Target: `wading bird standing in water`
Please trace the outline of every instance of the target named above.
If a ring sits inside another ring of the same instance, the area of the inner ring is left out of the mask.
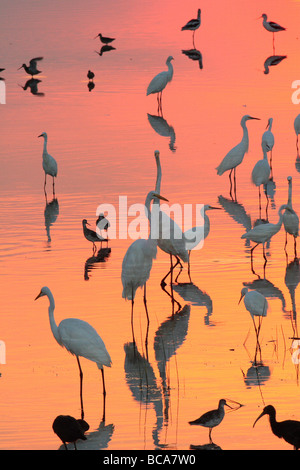
[[[48,175],[52,176],[53,180],[53,196],[55,193],[55,185],[54,178],[57,177],[57,163],[55,159],[48,153],[47,148],[47,143],[48,137],[46,132],[43,132],[42,134],[37,137],[44,137],[43,156],[42,154],[43,160],[43,167],[45,174],[44,189],[45,195],[46,193],[46,181],[47,175]]]
[[[168,83],[172,80],[173,76],[173,67],[171,61],[175,59],[171,56],[169,56],[166,62],[167,67],[168,65],[168,70],[159,73],[153,78],[148,86],[147,91],[147,96],[151,94],[157,94],[158,110],[158,114],[162,114],[162,93]]]

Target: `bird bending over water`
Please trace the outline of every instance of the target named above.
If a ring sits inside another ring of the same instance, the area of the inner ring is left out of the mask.
[[[234,177],[235,195],[236,197],[236,185],[235,181],[236,173],[236,167],[242,163],[244,156],[248,151],[249,145],[249,141],[248,130],[246,124],[247,120],[259,120],[259,118],[252,117],[248,115],[244,115],[241,120],[240,124],[243,130],[243,136],[241,142],[229,151],[217,168],[217,174],[221,176],[225,171],[230,171],[229,175],[230,185],[230,193],[231,195],[232,184],[231,177],[233,171],[234,173]]]
[[[44,58],[42,57],[38,57],[30,60],[29,65],[28,67],[26,64],[22,64],[22,66],[17,70],[19,70],[22,68],[24,68],[27,74],[33,76],[38,74],[42,72],[37,69],[37,61],[40,61]]]
[[[66,450],[68,450],[67,443],[74,443],[75,450],[77,450],[76,443],[77,439],[85,440],[87,439],[84,433],[86,431],[90,428],[87,422],[81,419],[76,419],[69,415],[59,415],[54,419],[52,426],[54,433],[60,438],[64,445]]]
[[[55,185],[54,178],[57,177],[57,163],[55,159],[48,153],[47,148],[47,143],[48,137],[46,132],[43,132],[42,134],[37,137],[43,137],[44,139],[43,154],[43,167],[45,174],[44,189],[45,195],[46,193],[46,181],[47,175],[48,175],[52,176],[53,180],[53,195],[55,192],[55,188],[54,190]]]
[[[211,432],[212,434],[212,429],[217,426],[221,423],[225,415],[225,412],[224,407],[227,406],[231,408],[227,403],[225,399],[221,399],[219,402],[218,408],[207,412],[205,413],[197,419],[188,423],[191,425],[198,425],[209,428],[209,439],[212,444]]]
[[[277,421],[276,418],[276,411],[273,405],[269,405],[264,407],[263,411],[254,422],[253,428],[257,422],[262,416],[267,415],[269,416],[269,420],[271,428],[273,434],[280,438],[283,438],[285,441],[293,446],[294,450],[298,450],[300,447],[300,421],[293,420]]]
[[[50,289],[45,286],[41,290],[35,300],[46,295],[49,301],[49,307],[48,311],[51,330],[54,337],[60,346],[65,347],[72,355],[76,356],[80,374],[80,387],[81,409],[82,410],[81,417],[84,418],[82,394],[82,385],[83,375],[80,363],[79,357],[83,357],[96,363],[102,374],[103,392],[104,399],[106,394],[104,375],[104,366],[111,367],[112,362],[109,354],[102,339],[94,328],[88,322],[75,318],[68,318],[63,320],[57,325],[54,318],[55,303],[53,295]]]
[[[170,55],[167,59],[166,64],[169,70],[161,72],[158,74],[153,78],[148,86],[147,91],[147,96],[151,94],[156,94],[157,92],[158,110],[158,115],[161,111],[162,114],[162,92],[165,88],[168,83],[172,80],[173,76],[173,66],[171,62],[171,61],[175,59],[171,56]]]
[[[186,25],[181,28],[182,32],[184,30],[189,30],[193,31],[193,41],[194,43],[194,39],[195,31],[200,27],[201,23],[201,9],[198,9],[197,17],[196,19],[192,19],[185,24]]]

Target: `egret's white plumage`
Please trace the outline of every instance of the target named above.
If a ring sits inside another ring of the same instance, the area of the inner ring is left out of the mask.
[[[285,248],[287,243],[287,234],[293,235],[294,239],[294,249],[295,257],[297,257],[296,244],[296,239],[299,235],[299,218],[292,205],[292,177],[290,176],[287,178],[288,182],[288,199],[287,203],[286,208],[283,214],[283,222],[286,233],[286,237]]]
[[[171,56],[169,56],[166,61],[166,64],[169,70],[161,72],[158,74],[153,78],[148,86],[147,91],[147,96],[151,94],[156,94],[157,92],[158,108],[158,112],[162,110],[161,100],[162,98],[162,92],[165,88],[168,83],[172,80],[173,76],[173,66],[171,62],[171,61],[175,59]]]
[[[253,169],[251,175],[252,181],[255,186],[259,187],[259,189],[262,184],[266,184],[269,180],[270,174],[270,167],[267,156],[267,145],[264,141],[262,144],[263,154],[263,158],[264,159],[258,160]]]
[[[272,177],[272,152],[274,145],[275,142],[274,135],[272,132],[272,130],[273,118],[268,118],[268,123],[266,127],[267,130],[263,133],[262,137],[262,141],[261,144],[264,152],[264,147],[265,145],[266,152],[270,152],[271,156],[270,157],[270,174]]]
[[[42,134],[37,137],[44,137],[43,153],[42,155],[43,161],[42,165],[45,173],[44,190],[45,190],[46,186],[46,181],[47,175],[48,175],[52,176],[53,180],[53,194],[54,192],[54,178],[57,177],[58,169],[56,160],[48,153],[47,149],[47,145],[48,137],[46,132],[43,132]]]
[[[263,318],[267,316],[268,306],[268,302],[264,295],[257,291],[249,291],[247,287],[244,287],[241,291],[241,296],[239,302],[239,304],[243,298],[244,300],[244,304],[247,310],[250,314],[252,319],[256,335],[257,343],[257,347],[259,347],[259,335],[262,323]],[[258,318],[258,325],[256,325],[255,318]]]
[[[30,60],[29,65],[28,67],[26,64],[22,64],[22,66],[18,69],[24,68],[24,69],[29,75],[33,76],[38,74],[42,72],[37,69],[37,62],[42,60],[44,58],[42,57],[38,57]]]
[[[299,155],[298,142],[298,137],[300,133],[300,114],[298,114],[295,119],[294,122],[294,128],[296,135],[296,142],[297,152],[297,156]]]
[[[63,320],[57,325],[54,318],[55,301],[51,290],[45,286],[41,290],[35,300],[46,295],[49,300],[49,320],[52,333],[58,344],[67,349],[71,354],[76,356],[80,372],[81,386],[82,391],[82,371],[80,365],[79,357],[83,357],[91,361],[95,362],[97,366],[102,372],[103,390],[104,397],[106,393],[105,387],[103,366],[111,367],[112,362],[109,354],[102,339],[94,328],[88,322],[75,318],[68,318]],[[82,406],[82,419],[83,417],[83,404]],[[81,397],[81,405],[82,403],[82,395]]]

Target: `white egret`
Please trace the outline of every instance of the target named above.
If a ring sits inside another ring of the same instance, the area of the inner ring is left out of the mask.
[[[283,211],[288,206],[285,204],[280,207],[278,212],[279,218],[278,222],[275,224],[271,223],[261,224],[254,227],[246,233],[242,235],[241,239],[247,239],[255,243],[255,246],[251,248],[251,266],[253,272],[253,251],[259,244],[263,244],[263,253],[265,261],[267,261],[264,248],[265,243],[270,240],[273,236],[277,234],[281,228],[283,221]]]
[[[115,38],[105,37],[104,38],[100,32],[94,39],[96,39],[98,36],[100,40],[103,44],[109,44],[115,40]]]
[[[37,69],[37,62],[42,60],[44,58],[42,57],[38,57],[30,60],[29,65],[28,67],[26,64],[22,64],[22,65],[18,70],[22,68],[24,68],[27,74],[31,75],[33,78],[33,76],[38,74],[42,72]]]
[[[261,216],[261,185],[267,184],[269,180],[271,171],[267,155],[267,144],[264,140],[262,143],[263,159],[259,160],[255,165],[252,171],[251,175],[253,184],[258,187],[259,191],[259,210]],[[267,201],[267,208],[269,202],[268,198],[267,193],[265,193]]]
[[[86,219],[83,219],[82,221],[83,231],[85,238],[89,241],[93,243],[93,252],[97,251],[96,250],[96,244],[94,243],[99,242],[108,241],[108,239],[101,236],[96,233],[95,231],[88,228],[87,225],[89,225]]]
[[[38,137],[43,137],[44,139],[43,152],[42,156],[43,160],[43,163],[42,163],[45,174],[44,189],[45,195],[46,193],[46,181],[47,175],[48,175],[52,176],[53,180],[53,194],[55,194],[55,188],[54,190],[55,185],[54,178],[57,177],[58,169],[56,160],[48,153],[47,149],[47,145],[48,137],[46,132],[41,133]]]
[[[71,354],[76,356],[80,374],[80,388],[81,414],[82,420],[84,417],[82,391],[83,372],[82,371],[79,357],[83,357],[96,363],[102,374],[104,405],[103,415],[105,415],[105,398],[106,394],[104,374],[104,366],[111,367],[112,361],[103,341],[95,329],[88,322],[75,318],[68,318],[61,321],[57,327],[54,317],[55,302],[53,295],[50,289],[45,286],[41,290],[35,300],[43,296],[47,296],[50,304],[48,309],[49,315],[50,326],[54,337],[60,346],[65,347]]]
[[[188,262],[189,256],[184,235],[179,225],[164,212],[159,209],[159,201],[154,200],[153,209],[158,209],[155,213],[156,217],[154,219],[153,223],[159,224],[155,227],[158,232],[158,237],[157,244],[160,249],[170,255],[170,270],[162,280],[160,285],[165,286],[165,280],[171,273],[171,288],[172,286],[172,272],[178,263],[182,267],[180,259],[184,262]],[[156,185],[155,190],[159,195],[161,186],[162,172],[160,161],[160,155],[159,151],[155,151],[155,155],[157,170]],[[176,257],[176,263],[173,267],[172,256]]]
[[[247,310],[250,314],[252,319],[256,335],[257,341],[257,345],[262,322],[263,318],[267,316],[268,306],[268,302],[264,295],[257,291],[253,290],[254,291],[249,291],[247,287],[244,287],[241,291],[241,296],[239,302],[239,304],[243,298],[244,300],[244,304]],[[255,321],[255,317],[259,318],[258,319],[258,327]]]
[[[195,31],[200,27],[201,23],[201,9],[198,9],[197,16],[197,17],[198,18],[189,20],[181,29],[182,31],[187,30],[193,31],[193,42],[194,44],[194,39]],[[195,45],[194,46],[195,48]]]
[[[122,296],[124,299],[131,300],[132,309],[131,310],[131,320],[133,340],[135,344],[133,324],[133,317],[134,301],[137,289],[139,288],[144,288],[144,302],[148,326],[149,324],[149,317],[147,309],[146,290],[146,284],[150,276],[153,261],[156,257],[157,251],[157,239],[151,237],[151,215],[150,206],[151,202],[155,197],[164,200],[168,200],[153,191],[150,191],[147,196],[145,202],[145,209],[147,212],[150,225],[150,234],[148,239],[136,239],[128,248],[123,259],[121,277],[123,288]]]
[[[219,400],[218,408],[213,410],[211,410],[205,413],[197,419],[188,423],[191,425],[200,425],[200,426],[209,428],[209,437],[210,443],[212,443],[211,432],[212,434],[212,429],[217,426],[221,423],[225,415],[225,412],[224,407],[227,406],[230,408],[232,407],[227,403],[225,399],[220,399],[222,400]]]
[[[300,421],[294,420],[276,421],[276,411],[273,405],[268,405],[264,407],[262,412],[254,422],[253,427],[254,427],[256,423],[262,416],[267,415],[269,416],[269,420],[271,428],[273,434],[280,438],[283,438],[285,441],[293,446],[294,450],[300,450]]]
[[[55,418],[52,425],[52,428],[55,434],[60,438],[64,445],[66,450],[68,450],[67,443],[73,443],[75,450],[77,450],[76,443],[77,439],[86,440],[87,438],[83,433],[89,429],[89,425],[85,420],[81,419],[77,419],[69,415],[60,415]]]
[[[241,120],[240,124],[243,130],[243,136],[241,142],[231,149],[224,158],[217,168],[217,174],[221,176],[224,172],[229,171],[230,189],[230,196],[231,194],[232,186],[232,182],[231,177],[233,171],[234,173],[234,177],[235,197],[236,195],[236,167],[242,163],[244,156],[248,151],[249,145],[249,141],[248,130],[246,124],[247,120],[259,120],[259,118],[252,117],[248,115],[244,115]]]
[[[162,110],[162,93],[168,83],[172,80],[173,76],[173,66],[171,62],[171,61],[175,59],[171,56],[170,55],[167,59],[166,64],[169,70],[161,72],[158,74],[153,78],[148,86],[147,91],[147,96],[151,94],[156,94],[157,92],[158,110],[158,114],[163,111]]]
[[[261,141],[262,148],[265,143],[266,146],[266,151],[271,153],[270,154],[270,165],[271,177],[272,175],[272,151],[275,142],[274,135],[272,132],[272,130],[273,118],[268,118],[268,123],[266,127],[267,130],[263,133],[262,138],[262,143]]]
[[[297,156],[299,155],[298,142],[298,136],[300,132],[300,114],[298,115],[297,115],[294,121],[294,128],[296,135],[296,144],[297,152]]]
[[[209,210],[221,210],[221,207],[216,207],[209,205],[204,205],[203,210],[204,216],[204,220],[203,225],[194,227],[185,231],[183,235],[185,240],[186,245],[186,249],[188,250],[189,259],[188,260],[188,272],[191,283],[190,266],[191,251],[197,247],[200,243],[206,239],[210,231],[210,221],[208,216],[206,212]],[[176,279],[177,281],[179,274]]]
[[[287,234],[293,235],[294,239],[294,252],[295,258],[297,258],[297,254],[296,239],[299,235],[299,218],[292,206],[292,177],[290,176],[287,178],[288,182],[288,200],[285,211],[283,214],[283,222],[286,233],[285,248],[286,250],[287,240]]]
[[[263,27],[268,31],[273,33],[273,50],[275,50],[274,41],[274,33],[276,32],[285,31],[286,29],[287,28],[283,27],[277,23],[272,21],[267,21],[267,16],[264,12],[264,14],[262,14],[260,18],[263,18]]]

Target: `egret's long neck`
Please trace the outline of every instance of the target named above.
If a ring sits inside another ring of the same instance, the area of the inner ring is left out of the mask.
[[[243,129],[243,133],[242,142],[245,144],[246,150],[244,151],[248,152],[249,144],[248,130],[245,121],[242,121],[241,125]]]
[[[171,81],[173,76],[173,66],[171,62],[168,62],[168,77],[169,81]]]
[[[42,137],[44,138],[43,150],[43,154],[47,154],[47,138],[46,136]]]
[[[157,175],[156,180],[155,192],[159,194],[160,194],[161,186],[162,172],[161,167],[160,160],[159,156],[156,156]],[[160,205],[160,201],[158,198],[154,198],[153,203],[153,204],[157,204]],[[150,202],[151,204],[151,201]]]
[[[58,343],[61,344],[58,332],[58,328],[55,321],[54,316],[55,303],[54,298],[51,292],[49,291],[47,294],[50,304],[48,309],[49,315],[50,326],[53,334]]]
[[[291,207],[292,207],[292,182],[290,181],[289,180],[288,196],[288,200],[287,204]]]

